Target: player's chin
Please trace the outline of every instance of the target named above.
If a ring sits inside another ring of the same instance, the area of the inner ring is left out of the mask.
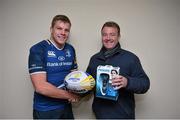
[[[66,40],[67,39],[59,39],[58,42],[60,44],[65,44]]]

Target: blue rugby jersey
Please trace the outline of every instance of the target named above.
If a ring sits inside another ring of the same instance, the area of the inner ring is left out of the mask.
[[[76,57],[74,48],[70,45],[71,44],[66,43],[63,49],[60,49],[55,46],[52,41],[48,40],[44,40],[36,44],[30,48],[29,61],[28,60],[29,66],[29,72],[30,74],[34,74],[43,73],[43,72],[47,74],[47,81],[53,85],[57,87],[63,84],[65,76],[69,73],[74,69],[77,69]],[[34,93],[34,106],[33,104],[34,109],[41,111],[46,111],[55,109],[59,108],[63,108],[64,106],[68,101],[66,100],[59,99],[47,97],[35,92]]]

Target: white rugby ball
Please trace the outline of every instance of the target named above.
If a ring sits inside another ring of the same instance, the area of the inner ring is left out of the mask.
[[[95,85],[95,81],[93,77],[87,73],[82,71],[74,71],[70,73],[65,77],[65,84],[66,88],[75,93],[81,94],[86,93],[91,90],[92,90]]]

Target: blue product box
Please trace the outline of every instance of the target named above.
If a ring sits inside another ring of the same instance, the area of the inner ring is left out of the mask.
[[[114,100],[116,101],[119,95],[119,94],[118,90],[114,90],[116,89],[112,86],[112,81],[111,81],[114,77],[114,76],[119,74],[119,72],[120,68],[118,67],[114,67],[110,65],[107,65],[103,66],[101,65],[97,67],[96,83],[96,97],[97,97],[105,99]]]

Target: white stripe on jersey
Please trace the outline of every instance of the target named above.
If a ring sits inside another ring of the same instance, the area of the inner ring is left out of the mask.
[[[36,72],[30,73],[30,75],[42,73],[46,73],[46,71],[40,71]]]
[[[45,40],[48,42],[49,45],[49,41],[56,49],[61,50],[65,49],[64,48],[64,45],[62,49],[61,47],[61,49],[57,47],[55,43],[54,44],[53,40],[51,40],[53,38],[48,39],[50,40]]]

